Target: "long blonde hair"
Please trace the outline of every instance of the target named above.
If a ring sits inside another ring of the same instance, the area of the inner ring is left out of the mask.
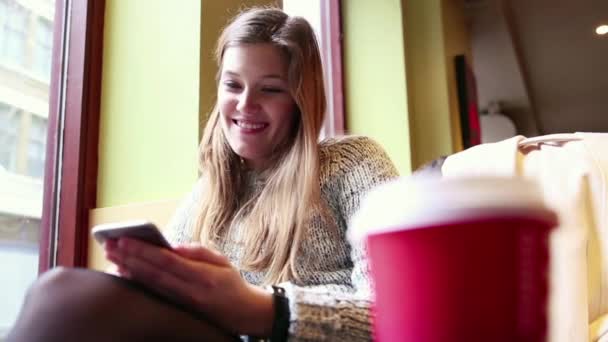
[[[241,268],[252,271],[266,271],[265,284],[272,284],[297,278],[296,257],[303,238],[311,210],[317,206],[320,198],[318,137],[324,118],[326,107],[322,68],[318,45],[313,31],[308,22],[301,17],[290,17],[279,9],[257,8],[245,11],[233,19],[223,31],[218,41],[216,56],[219,66],[218,79],[221,71],[223,55],[227,48],[244,44],[270,43],[284,51],[288,60],[288,88],[297,106],[297,117],[292,137],[284,148],[278,151],[272,167],[265,171],[266,181],[262,189],[249,202],[241,203],[240,196],[245,185],[244,168],[239,157],[232,151],[220,126],[220,113],[217,103],[210,114],[200,145],[200,164],[203,181],[203,192],[195,233],[204,245],[215,247],[236,216],[243,219]]]

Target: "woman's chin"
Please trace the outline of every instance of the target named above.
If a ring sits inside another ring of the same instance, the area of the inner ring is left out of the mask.
[[[235,153],[245,162],[248,167],[256,169],[265,164],[265,162],[266,158],[262,157],[257,154],[252,153],[249,151],[245,151],[235,150]]]

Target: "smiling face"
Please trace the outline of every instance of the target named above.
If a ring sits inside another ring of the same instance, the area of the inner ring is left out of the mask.
[[[296,107],[295,102],[289,91],[287,78],[288,64],[287,59],[279,48],[269,44],[242,44],[225,49],[218,87],[218,102],[220,113],[221,126],[230,146],[235,153],[245,160],[249,167],[259,170],[266,168],[277,148],[283,144],[289,137],[296,119]]]

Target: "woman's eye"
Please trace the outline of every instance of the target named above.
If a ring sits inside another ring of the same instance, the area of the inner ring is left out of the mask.
[[[241,87],[237,82],[231,81],[227,81],[223,84],[229,89],[236,90],[241,88]]]
[[[275,87],[263,87],[262,90],[263,92],[272,93],[279,93],[283,92],[283,89]]]

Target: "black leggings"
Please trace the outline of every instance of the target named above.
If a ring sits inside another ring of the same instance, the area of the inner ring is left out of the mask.
[[[232,336],[191,312],[163,298],[128,280],[102,273],[84,269],[55,268],[43,274],[30,288],[16,323],[8,336],[7,341],[92,341],[231,341],[238,340],[237,336]]]

